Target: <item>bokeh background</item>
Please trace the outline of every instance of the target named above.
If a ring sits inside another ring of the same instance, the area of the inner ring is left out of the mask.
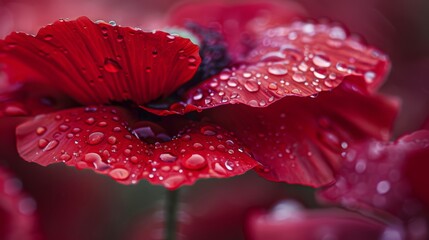
[[[123,186],[106,177],[97,175],[89,171],[80,171],[62,166],[43,167],[22,161],[18,158],[12,139],[7,139],[0,147],[0,165],[8,168],[21,179],[24,190],[36,200],[40,231],[45,239],[83,240],[90,239],[154,239],[160,235],[164,189],[144,182],[131,186]],[[344,23],[350,31],[361,35],[370,43],[388,54],[392,62],[392,70],[380,92],[394,96],[401,100],[402,106],[394,131],[394,137],[419,129],[428,118],[429,110],[429,1],[425,0],[289,0],[284,2],[304,11],[311,18],[326,17]],[[203,239],[205,233],[215,239],[242,239],[245,226],[245,218],[255,209],[272,207],[278,200],[291,198],[299,201],[309,208],[319,207],[315,201],[312,188],[268,182],[251,173],[236,178],[224,180],[200,180],[195,186],[183,188],[180,218],[182,225],[182,233],[190,239]],[[94,20],[113,20],[123,26],[136,26],[148,31],[163,26],[167,15],[180,4],[196,4],[204,1],[146,0],[38,0],[0,0],[0,37],[3,38],[12,31],[23,31],[35,34],[39,28],[61,18],[73,19],[80,16],[87,16]],[[1,137],[13,135],[15,123],[0,123],[11,125],[7,128],[2,128]],[[238,1],[225,1],[225,3],[234,3]]]

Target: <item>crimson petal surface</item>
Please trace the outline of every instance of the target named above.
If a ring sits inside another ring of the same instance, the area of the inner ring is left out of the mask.
[[[353,147],[348,153],[343,167],[338,174],[336,184],[320,192],[321,199],[331,202],[340,203],[346,207],[363,210],[371,210],[377,212],[387,212],[403,219],[416,218],[421,215],[424,207],[423,203],[427,202],[427,174],[423,173],[427,165],[429,153],[429,131],[422,130],[403,137],[394,142],[390,143],[374,141],[369,141]]]
[[[19,153],[25,160],[43,165],[61,162],[82,169],[89,168],[99,173],[109,175],[117,181],[126,184],[134,183],[143,178],[154,184],[159,184],[169,189],[174,189],[184,184],[191,184],[200,178],[216,177],[221,178],[239,175],[256,166],[257,162],[252,159],[246,149],[240,145],[237,139],[228,132],[213,124],[189,122],[176,129],[177,121],[166,121],[164,126],[148,121],[136,121],[131,115],[121,108],[109,107],[90,107],[66,110],[55,113],[39,116],[17,127],[17,144]],[[175,128],[171,135],[167,128]],[[172,127],[171,122],[176,124]]]
[[[4,64],[5,72],[10,75],[13,81],[20,81],[31,78],[46,82],[60,89],[81,103],[86,104],[101,104],[131,100],[140,104],[168,95],[194,75],[201,61],[198,52],[198,46],[194,45],[190,40],[158,31],[154,32],[146,32],[136,29],[118,26],[113,22],[99,22],[95,23],[84,16],[72,21],[60,20],[41,29],[35,37],[22,33],[13,33],[0,42],[0,58]]]
[[[259,174],[269,180],[308,185],[316,187],[328,184],[334,181],[335,174],[345,159],[342,159],[350,144],[370,138],[374,138],[387,140],[397,112],[398,105],[396,101],[379,95],[369,96],[365,89],[365,84],[358,81],[346,81],[333,91],[319,94],[316,98],[309,98],[289,97],[265,108],[253,108],[243,105],[235,106],[227,105],[202,112],[219,125],[233,130],[240,139],[252,152],[254,156],[264,167],[256,169]],[[238,117],[225,118],[225,116],[236,116]]]

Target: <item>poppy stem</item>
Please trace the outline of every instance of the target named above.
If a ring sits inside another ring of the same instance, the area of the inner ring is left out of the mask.
[[[177,214],[179,198],[179,189],[171,191],[172,190],[167,190],[166,195],[165,217],[165,240],[176,240],[177,230]]]

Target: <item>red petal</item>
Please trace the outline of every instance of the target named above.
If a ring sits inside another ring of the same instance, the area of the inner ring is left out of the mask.
[[[50,112],[63,108],[72,106],[73,102],[59,90],[45,84],[38,84],[30,82],[18,83],[6,86],[0,90],[0,117],[7,116],[24,116]]]
[[[22,192],[22,184],[20,180],[14,177],[2,168],[0,168],[0,239],[24,239],[28,240],[35,239],[41,239],[36,232],[36,216],[35,212],[36,204],[33,199]]]
[[[343,28],[335,24],[327,23],[314,23],[296,22],[286,27],[281,27],[268,30],[260,38],[258,46],[249,54],[244,63],[231,68],[226,69],[222,72],[189,91],[186,97],[187,103],[195,105],[203,109],[214,107],[219,105],[241,103],[256,107],[263,107],[287,96],[310,96],[323,91],[329,91],[338,86],[347,76],[359,76],[365,79],[369,89],[374,89],[380,84],[389,68],[389,62],[387,57],[371,47],[366,46],[347,34]]]
[[[174,104],[170,106],[168,110],[151,110],[157,114],[164,115],[175,113],[182,113],[196,109],[204,109],[211,108],[221,105],[241,103],[254,107],[265,107],[285,97],[294,96],[306,97],[334,89],[347,78],[359,78],[365,80],[364,88],[373,91],[380,85],[390,67],[387,57],[374,48],[366,45],[347,33],[342,27],[337,24],[322,21],[317,23],[311,22],[294,22],[288,26],[269,29],[259,36],[257,47],[249,53],[245,60],[234,66],[226,69],[187,92],[184,97],[186,103]]]
[[[356,240],[367,239],[388,239],[382,237],[386,226],[380,223],[362,216],[358,214],[334,209],[313,211],[307,210],[291,209],[287,205],[283,209],[277,206],[273,212],[267,213],[263,212],[255,213],[250,217],[248,227],[248,238],[252,240],[286,240],[290,239],[299,240],[341,239],[352,239]]]
[[[0,43],[0,57],[6,64],[6,70],[16,82],[22,77],[40,79],[59,88],[81,103],[88,104],[108,103],[114,101],[122,101],[131,100],[140,104],[168,95],[193,76],[200,62],[197,46],[191,43],[188,39],[172,36],[163,32],[145,32],[135,29],[116,26],[102,22],[94,23],[85,16],[73,21],[59,21],[40,30],[36,37],[20,33],[13,33]]]
[[[174,189],[184,184],[192,184],[200,178],[208,178],[213,177],[222,178],[242,174],[257,164],[235,138],[224,130],[211,124],[197,123],[191,123],[184,127],[179,128],[176,119],[166,119],[162,126],[152,122],[137,122],[121,108],[101,107],[99,108],[83,108],[73,109],[36,117],[32,120],[21,125],[17,129],[18,149],[20,154],[25,160],[45,165],[61,162],[80,168],[89,168],[99,173],[109,175],[119,182],[126,184],[134,183],[143,178],[154,184],[160,184],[170,189]],[[173,138],[164,128],[169,128],[176,134]]]
[[[292,18],[304,15],[304,10],[300,5],[290,2],[286,4],[283,2],[273,2],[267,3],[257,2],[251,3],[248,2],[240,4],[210,3],[197,3],[187,4],[171,11],[170,21],[170,25],[187,26],[187,23],[196,23],[205,27],[213,27],[219,29],[223,34],[229,47],[229,52],[233,59],[239,58],[248,51],[249,44],[252,44],[253,36],[257,33],[279,24],[289,22]]]
[[[393,143],[385,143],[374,141],[369,141],[363,144],[353,147],[348,153],[343,167],[339,173],[336,184],[321,192],[320,196],[325,200],[340,203],[346,207],[364,209],[370,208],[375,211],[386,211],[398,217],[406,218],[419,216],[422,214],[421,205],[411,190],[423,190],[418,192],[427,194],[427,174],[422,178],[422,171],[426,170],[429,154],[429,131],[420,131],[404,137]],[[414,155],[420,153],[425,153],[424,159],[421,155]],[[414,181],[418,179],[422,179],[422,181]],[[408,170],[413,169],[412,173]]]
[[[252,108],[243,105],[235,106],[229,105],[202,112],[208,115],[216,123],[234,131],[237,135],[252,152],[255,157],[265,168],[258,169],[258,173],[269,180],[308,185],[313,186],[321,186],[334,181],[334,174],[342,162],[341,156],[351,143],[373,137],[381,139],[387,139],[397,111],[397,104],[390,99],[380,96],[368,96],[360,92],[364,86],[347,81],[331,92],[325,92],[314,98],[289,97],[266,108]]]

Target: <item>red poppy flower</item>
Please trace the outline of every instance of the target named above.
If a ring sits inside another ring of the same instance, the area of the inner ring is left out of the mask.
[[[22,184],[20,180],[16,178],[7,171],[0,167],[0,239],[15,240],[21,239],[26,240],[31,240],[40,239],[40,236],[38,232],[37,219],[35,211],[36,209],[36,204],[34,200],[22,191]]]
[[[389,66],[387,57],[348,34],[340,25],[326,21],[305,21],[287,22],[283,19],[264,25],[267,29],[247,27],[261,25],[251,23],[261,18],[251,7],[242,15],[225,16],[230,20],[239,22],[239,31],[249,32],[250,40],[235,48],[236,39],[229,36],[227,31],[216,30],[198,20],[182,26],[198,37],[200,48],[187,39],[160,31],[148,32],[104,22],[95,23],[84,17],[71,21],[61,20],[40,30],[36,36],[13,33],[0,43],[0,59],[7,77],[6,88],[0,93],[3,115],[15,115],[45,113],[17,127],[17,144],[20,155],[26,160],[44,165],[60,162],[80,168],[89,168],[112,177],[123,184],[135,183],[142,178],[170,189],[195,182],[198,178],[227,177],[241,174],[255,167],[259,174],[271,180],[318,186],[332,182],[334,173],[340,164],[339,157],[350,142],[371,138],[386,139],[398,105],[392,100],[372,93],[380,84]],[[29,88],[38,91],[60,92],[72,99],[66,101],[51,93],[48,101],[36,96],[45,108],[26,104],[35,100],[22,93]],[[60,103],[61,111],[51,111],[58,106],[52,103]],[[225,30],[227,20],[218,25]]]
[[[427,188],[429,182],[425,170],[428,166],[429,148],[429,131],[422,130],[400,138],[392,143],[387,143],[375,141],[369,141],[361,145],[355,146],[348,152],[343,168],[340,170],[336,184],[321,192],[320,197],[326,201],[339,203],[346,207],[376,214],[384,218],[393,217],[401,220],[408,229],[409,239],[426,239],[428,226],[427,214],[429,209],[429,192]]]

